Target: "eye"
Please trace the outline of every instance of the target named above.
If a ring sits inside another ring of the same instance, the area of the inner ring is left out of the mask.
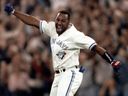
[[[63,23],[67,22],[65,21],[67,20],[62,20]]]
[[[57,23],[59,20],[60,19],[56,19]]]

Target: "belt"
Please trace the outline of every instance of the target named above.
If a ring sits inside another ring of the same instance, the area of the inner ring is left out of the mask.
[[[68,69],[64,68],[56,70],[55,71],[56,74],[58,74],[62,72],[64,72],[69,69],[72,68],[77,68],[75,69],[79,68],[79,65],[75,65],[75,66],[67,68]]]

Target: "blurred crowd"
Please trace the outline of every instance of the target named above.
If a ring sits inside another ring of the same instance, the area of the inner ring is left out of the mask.
[[[51,50],[49,43],[49,37],[44,34],[40,34],[39,30],[34,27],[29,26],[24,24],[15,17],[13,15],[9,16],[4,12],[4,5],[7,3],[11,3],[14,5],[15,9],[20,11],[37,17],[38,18],[48,20],[46,21],[54,20],[57,12],[62,9],[66,9],[70,11],[71,15],[71,21],[75,26],[79,30],[85,34],[91,37],[101,46],[110,52],[116,59],[120,60],[122,65],[126,70],[122,69],[121,72],[120,80],[115,77],[111,65],[105,62],[102,58],[95,54],[86,50],[81,50],[80,57],[80,64],[86,67],[86,71],[84,75],[83,81],[79,90],[77,93],[78,96],[128,96],[128,0],[1,0],[0,3],[0,96],[49,96],[51,85],[54,77],[54,72],[52,66]]]

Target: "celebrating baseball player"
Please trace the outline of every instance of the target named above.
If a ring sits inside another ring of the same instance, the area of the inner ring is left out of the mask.
[[[12,14],[14,15],[26,24],[31,25],[29,26],[34,26],[40,29],[40,32],[48,35],[51,39],[50,43],[52,52],[53,66],[55,72],[54,79],[51,90],[50,95],[51,96],[74,96],[80,86],[80,85],[82,81],[84,69],[83,67],[79,67],[79,57],[80,49],[87,49],[91,51],[95,52],[98,54],[109,63],[111,64],[113,68],[118,68],[120,65],[120,61],[118,61],[114,60],[110,54],[103,48],[98,45],[93,39],[89,37],[84,35],[82,32],[78,31],[70,21],[70,13],[67,11],[63,10],[58,12],[56,16],[55,21],[52,21],[48,22],[44,20],[40,20],[34,17],[20,12],[14,9],[12,5],[11,4],[7,4],[6,6],[5,4],[5,12],[10,15]]]

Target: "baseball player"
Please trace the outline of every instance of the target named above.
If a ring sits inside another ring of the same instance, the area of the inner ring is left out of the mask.
[[[15,10],[11,4],[7,4],[4,9],[9,15],[12,14],[14,15],[21,20],[26,24],[39,28],[41,33],[47,34],[51,39],[50,43],[52,52],[53,66],[55,73],[54,79],[51,90],[50,95],[51,96],[74,96],[80,86],[80,85],[82,81],[84,68],[83,67],[79,67],[79,57],[80,49],[87,49],[91,51],[93,51],[97,53],[101,56],[109,63],[111,64],[113,68],[118,68],[120,64],[120,61],[118,61],[114,60],[110,54],[103,48],[98,45],[93,39],[87,36],[86,36],[81,32],[76,29],[72,23],[70,23],[70,16],[69,12],[63,10],[58,12],[58,13],[56,16],[55,21],[48,22],[44,20],[40,20],[34,17],[20,12]]]

